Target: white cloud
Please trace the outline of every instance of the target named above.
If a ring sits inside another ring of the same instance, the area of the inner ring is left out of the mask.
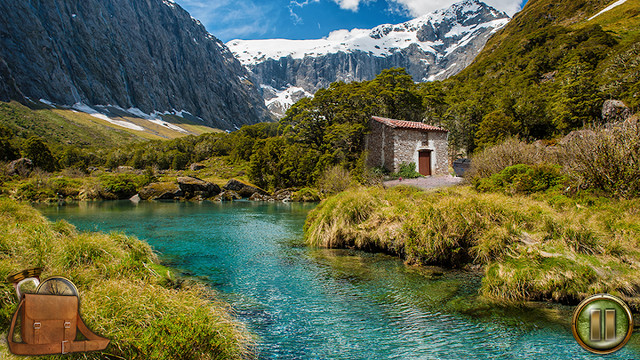
[[[455,3],[462,1],[460,0],[431,0],[427,1],[423,0],[387,0],[390,2],[394,2],[404,7],[411,15],[416,17],[435,11],[435,10],[448,7]],[[512,16],[521,9],[522,0],[484,0],[485,3]]]
[[[332,0],[339,5],[341,9],[354,11],[358,11],[359,6],[361,2],[365,2],[366,1],[358,0]]]
[[[301,8],[312,3],[317,3],[321,0],[309,0],[299,1],[293,0],[289,3],[288,7],[290,14],[291,17],[293,21],[294,25],[299,25],[304,23],[301,17],[296,13],[294,9],[297,8]]]

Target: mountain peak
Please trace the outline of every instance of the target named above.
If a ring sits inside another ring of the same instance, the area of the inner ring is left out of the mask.
[[[447,8],[438,10],[415,19],[399,24],[383,24],[370,29],[335,30],[323,39],[303,40],[272,39],[264,40],[232,40],[226,44],[244,66],[252,66],[268,60],[276,60],[287,57],[302,59],[309,56],[315,57],[342,52],[346,53],[365,52],[377,57],[387,57],[416,44],[422,51],[434,54],[439,57],[448,51],[451,43],[462,39],[466,36],[488,28],[495,31],[505,25],[510,19],[507,14],[476,0],[465,0],[454,4]]]
[[[256,83],[261,84],[267,107],[277,116],[282,116],[289,104],[278,99],[293,99],[292,92],[295,88],[295,94],[312,93],[337,81],[358,81],[371,80],[384,69],[395,67],[404,67],[415,81],[426,81],[446,78],[457,73],[469,64],[484,45],[490,35],[508,23],[510,19],[507,14],[476,0],[465,0],[401,24],[383,24],[370,29],[335,30],[323,39],[303,40],[271,39],[267,40],[232,40],[226,44],[237,59],[253,73]]]

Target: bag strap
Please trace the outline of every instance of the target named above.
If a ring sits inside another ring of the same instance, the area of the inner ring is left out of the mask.
[[[24,298],[20,303],[18,308],[14,314],[11,324],[8,337],[8,343],[10,351],[14,354],[21,355],[37,355],[60,354],[64,354],[72,352],[77,352],[96,351],[105,349],[108,345],[110,340],[99,336],[92,332],[85,324],[77,312],[77,326],[80,331],[87,340],[79,341],[62,341],[61,343],[39,344],[34,344],[18,343],[13,341],[15,325],[18,314],[24,307]]]
[[[109,344],[110,340],[103,337],[97,335],[89,329],[83,321],[79,314],[77,316],[77,326],[80,331],[87,340],[81,341],[73,341],[69,342],[69,350],[66,349],[67,346],[65,344],[65,352],[78,352],[93,351],[102,350],[106,348]]]
[[[15,326],[17,319],[17,317],[21,309],[23,308],[24,304],[24,297],[20,302],[18,308],[14,314],[13,316],[8,335],[8,344],[11,352],[15,354],[16,353],[14,350],[15,346],[19,344],[20,343],[15,343],[13,340],[14,336],[14,332]]]

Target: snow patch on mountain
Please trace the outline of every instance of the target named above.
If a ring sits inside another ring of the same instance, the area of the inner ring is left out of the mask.
[[[307,97],[313,97],[313,94],[300,87],[290,86],[283,90],[279,90],[267,85],[261,85],[265,100],[265,104],[272,114],[276,115],[278,117],[283,117],[287,110],[294,104],[301,99]]]
[[[612,4],[607,7],[593,16],[588,19],[589,21],[597,17],[602,14],[611,10],[616,7],[621,5],[625,3],[628,0],[619,0]]]
[[[133,107],[128,109],[124,109],[115,105],[97,105],[92,107],[81,102],[78,102],[71,107],[72,110],[85,113],[97,118],[118,126],[138,131],[146,131],[147,129],[141,126],[125,120],[119,120],[123,117],[111,115],[115,111],[120,112],[124,115],[130,115],[137,118],[146,120],[150,122],[178,132],[188,134],[188,131],[176,125],[166,121],[161,118],[162,115],[172,115],[185,118],[185,114],[194,117],[188,112],[183,110],[179,111],[175,110],[171,111],[160,112],[154,111],[150,115],[137,108]],[[53,103],[45,99],[40,99],[40,102],[52,107],[58,107]],[[101,111],[96,110],[98,107]]]
[[[139,131],[144,131],[145,129],[140,126],[127,121],[118,120],[112,119],[106,115],[97,111],[91,107],[83,103],[80,102],[73,105],[72,109],[88,114],[94,117],[108,122],[115,125],[126,128]]]

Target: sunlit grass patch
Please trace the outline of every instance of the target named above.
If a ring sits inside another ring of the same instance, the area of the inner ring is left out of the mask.
[[[510,196],[498,193],[479,193],[468,187],[458,187],[432,191],[423,191],[413,188],[400,187],[387,190],[379,188],[362,188],[344,192],[326,200],[310,213],[305,224],[305,235],[309,245],[333,248],[351,248],[386,252],[402,257],[407,263],[459,267],[475,264],[484,266],[485,275],[480,291],[483,296],[500,301],[551,300],[573,304],[591,293],[606,292],[617,294],[636,304],[640,293],[640,218],[637,214],[640,208],[640,200],[624,200],[602,199],[592,206],[581,205],[580,201],[569,199],[561,206],[547,200],[555,195],[531,197],[520,195]]]
[[[74,358],[97,359],[108,357],[129,359],[235,359],[254,357],[253,337],[233,317],[229,306],[219,301],[213,291],[193,281],[178,281],[169,269],[159,264],[156,256],[149,245],[135,238],[121,234],[86,233],[78,231],[66,221],[49,222],[33,208],[8,199],[0,199],[0,279],[27,268],[43,267],[43,278],[53,275],[62,275],[74,282],[80,293],[81,310],[82,317],[95,332],[113,340],[104,352],[78,355]],[[12,285],[0,282],[0,331],[6,337],[12,315],[18,304]],[[12,359],[5,343],[0,343],[0,358]]]

